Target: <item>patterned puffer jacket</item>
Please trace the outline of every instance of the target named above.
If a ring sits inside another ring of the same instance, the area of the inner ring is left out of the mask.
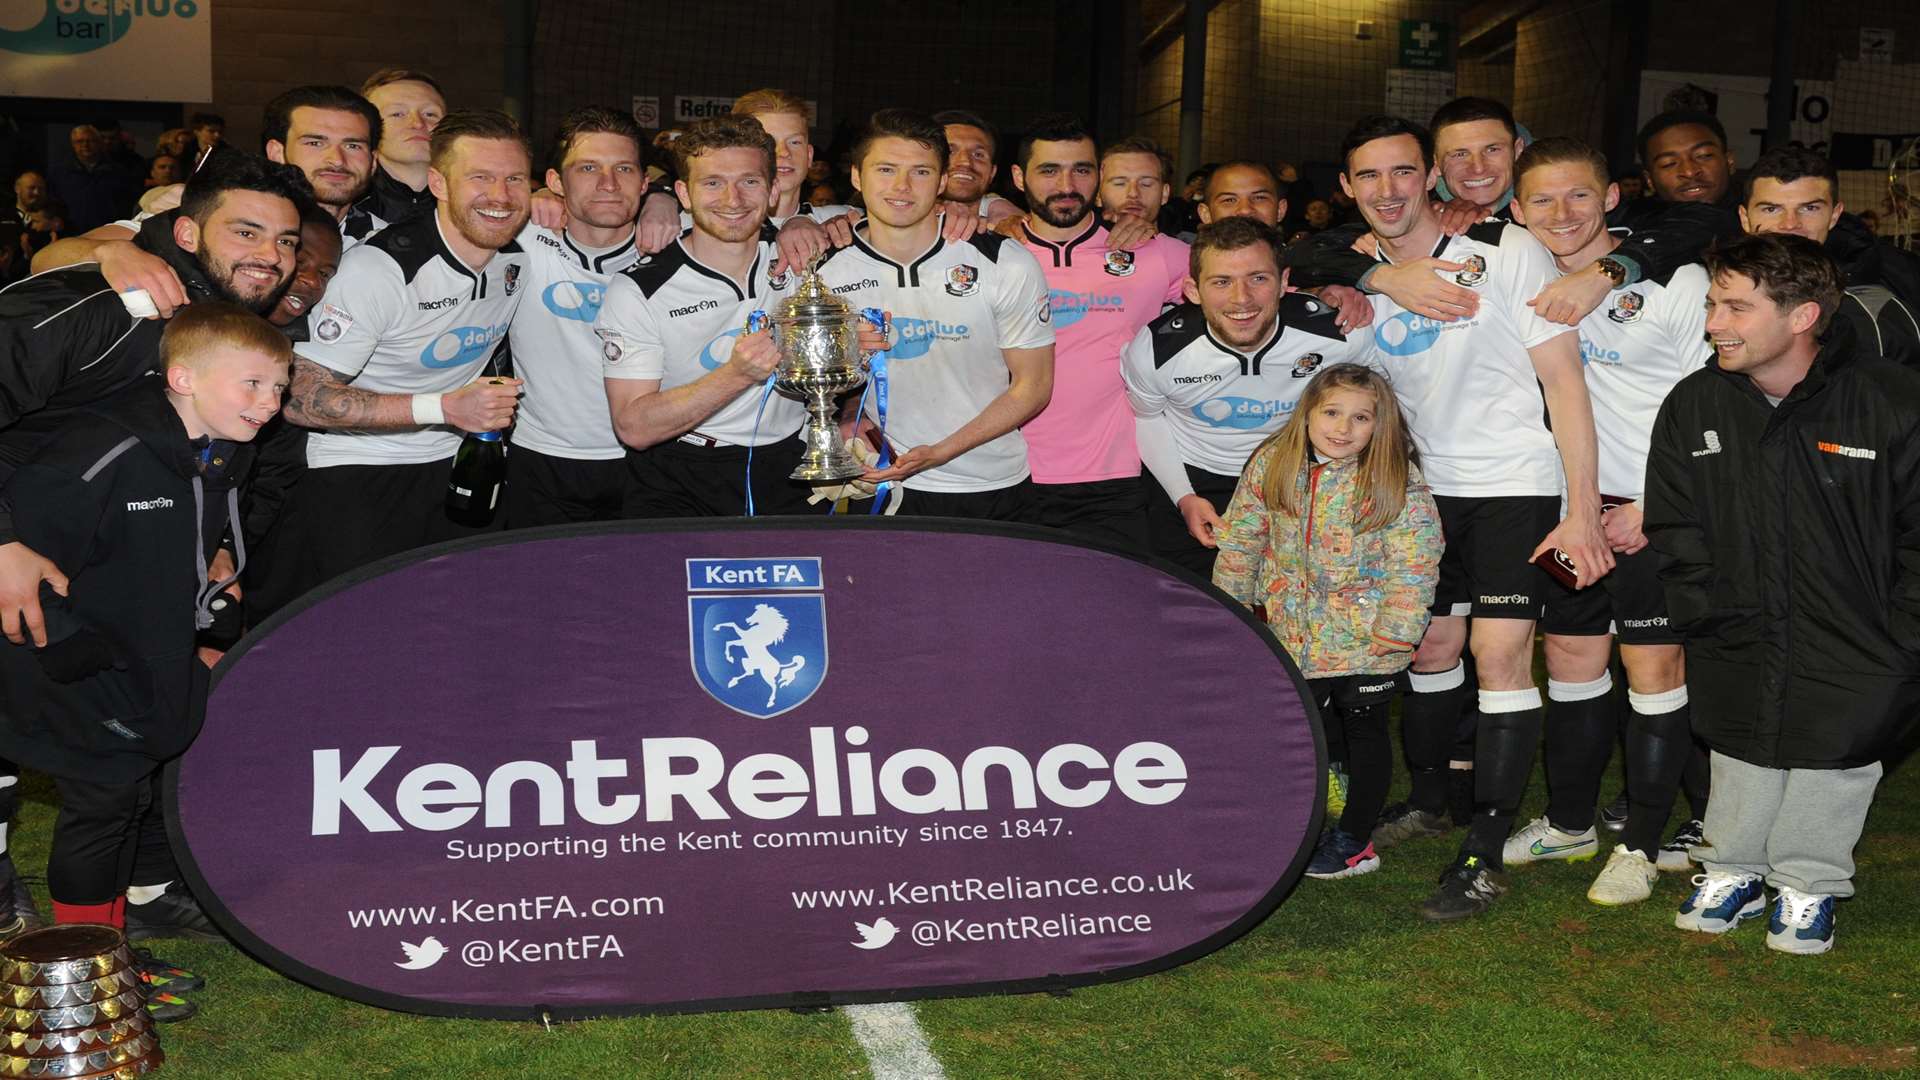
[[[1416,467],[1411,467],[1406,503],[1398,519],[1383,529],[1357,534],[1355,527],[1359,497],[1357,458],[1310,464],[1299,479],[1307,514],[1296,518],[1267,507],[1261,483],[1274,449],[1269,445],[1252,457],[1228,506],[1214,571],[1214,583],[1238,601],[1263,611],[1270,627],[1307,678],[1395,673],[1407,667],[1428,620],[1444,543],[1435,504]],[[1392,652],[1376,656],[1368,648],[1375,641]]]

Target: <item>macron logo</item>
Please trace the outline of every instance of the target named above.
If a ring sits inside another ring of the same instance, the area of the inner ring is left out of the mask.
[[[132,512],[171,508],[174,504],[174,500],[163,496],[154,499],[146,500],[129,500],[126,504],[127,511]]]
[[[1698,457],[1722,453],[1721,443],[1716,431],[1712,430],[1707,430],[1703,432],[1704,449],[1691,451],[1691,456]]]

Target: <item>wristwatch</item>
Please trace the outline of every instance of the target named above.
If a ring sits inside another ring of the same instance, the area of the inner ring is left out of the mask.
[[[1597,259],[1593,266],[1610,279],[1612,289],[1618,289],[1625,285],[1627,277],[1627,269],[1625,265],[1609,256]]]

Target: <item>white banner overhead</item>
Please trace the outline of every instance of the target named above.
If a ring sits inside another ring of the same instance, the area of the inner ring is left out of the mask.
[[[0,96],[199,102],[211,100],[211,0],[0,0]]]

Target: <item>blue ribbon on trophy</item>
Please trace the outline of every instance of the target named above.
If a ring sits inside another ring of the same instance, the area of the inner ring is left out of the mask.
[[[886,435],[889,401],[889,393],[887,369],[888,350],[883,349],[869,356],[869,379],[863,391],[857,416],[864,416],[867,397],[870,392],[875,399],[879,437],[878,456],[874,468],[884,470],[892,461],[891,444]],[[891,342],[891,320],[883,310],[875,307],[861,308],[861,317],[880,330],[884,340]],[[892,486],[892,481],[883,481],[876,486],[869,515],[878,515],[884,512]]]

